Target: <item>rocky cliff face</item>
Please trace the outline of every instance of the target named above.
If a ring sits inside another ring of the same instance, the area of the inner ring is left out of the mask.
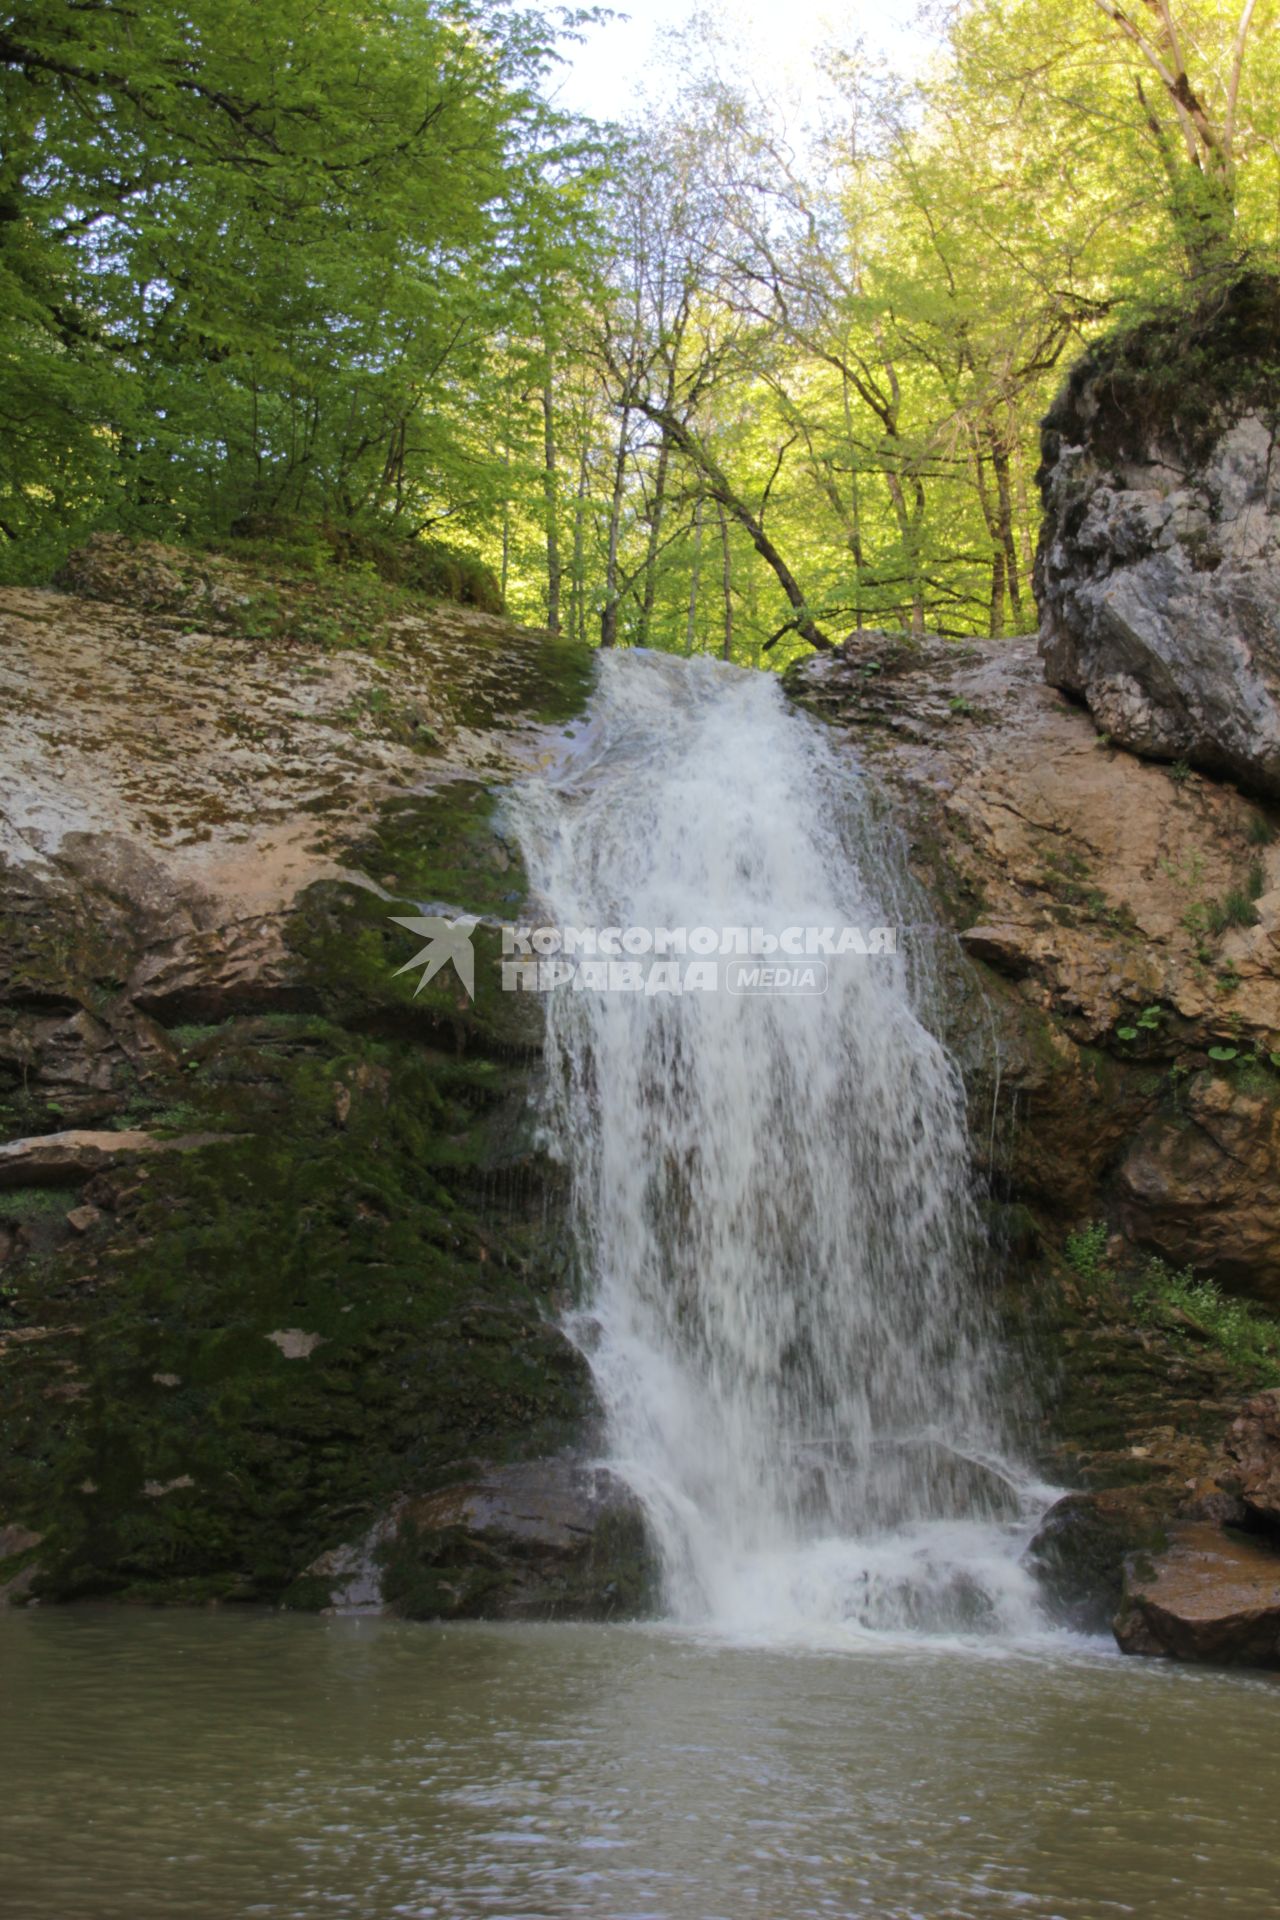
[[[902,824],[927,902],[911,938],[929,940],[946,980],[945,1020],[970,1084],[972,1131],[994,1199],[992,1228],[1007,1246],[1006,1295],[1011,1333],[1028,1344],[1044,1414],[1039,1447],[1047,1476],[1086,1490],[1055,1513],[1035,1555],[1070,1622],[1103,1628],[1120,1603],[1126,1559],[1160,1548],[1172,1523],[1236,1519],[1224,1437],[1244,1398],[1279,1375],[1280,1230],[1276,1205],[1280,1091],[1280,816],[1266,803],[1190,771],[1145,764],[1099,733],[1090,715],[1044,682],[1034,642],[958,644],[867,634],[792,672],[794,696],[844,730]],[[1220,1335],[1238,1313],[1238,1339]],[[1273,1595],[1280,1620],[1280,1557]]]
[[[482,952],[523,901],[521,866],[494,813],[494,784],[528,765],[586,693],[588,663],[570,649],[481,613],[302,578],[268,579],[229,562],[106,540],[76,560],[73,594],[13,591],[0,595],[0,1517],[0,1580],[29,1595],[277,1599],[320,1606],[350,1583],[350,1543],[382,1526],[364,1592],[394,1560],[401,1601],[443,1612],[617,1611],[635,1604],[642,1580],[636,1515],[565,1461],[594,1416],[585,1370],[553,1320],[565,1259],[555,1233],[556,1183],[530,1141],[528,1087],[541,1033],[530,1003],[492,991],[469,1003],[451,968],[424,990],[398,972],[422,944],[393,920],[441,904],[477,915]]]
[[[528,1000],[493,992],[470,1002],[450,970],[418,994],[406,917],[440,904],[472,914],[482,956],[522,905],[525,881],[495,798],[584,699],[590,666],[580,655],[481,613],[255,575],[225,562],[102,541],[76,563],[73,592],[0,595],[0,1587],[18,1598],[88,1594],[394,1606],[430,1615],[628,1612],[643,1604],[648,1576],[639,1517],[621,1489],[582,1460],[595,1409],[581,1360],[555,1329],[566,1281],[555,1170],[540,1160],[528,1123],[541,1026]],[[1095,1627],[1117,1613],[1126,1646],[1188,1657],[1267,1659],[1280,1644],[1280,1432],[1272,1392],[1280,1372],[1280,813],[1260,774],[1241,785],[1135,756],[1045,678],[1033,642],[956,644],[866,634],[791,674],[794,697],[847,733],[900,823],[923,894],[918,926],[942,966],[948,1034],[966,1070],[1011,1333],[1038,1366],[1045,1472],[1072,1487],[1033,1551],[1065,1619]]]
[[[1046,515],[1036,568],[1042,651],[1049,682],[1082,699],[1110,737],[1138,753],[1194,766],[1276,798],[1280,789],[1280,284],[1258,274],[1181,320],[1156,320],[1103,345],[1079,363],[1045,422],[1041,479]]]

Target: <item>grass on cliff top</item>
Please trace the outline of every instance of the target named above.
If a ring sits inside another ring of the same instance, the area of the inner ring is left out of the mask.
[[[1146,442],[1171,444],[1192,463],[1203,455],[1226,421],[1256,409],[1273,419],[1280,410],[1280,276],[1252,268],[1192,302],[1169,303],[1106,336],[1077,361],[1043,423],[1045,435],[1091,446],[1096,456],[1123,464]]]
[[[1252,1302],[1224,1294],[1212,1279],[1198,1277],[1190,1266],[1176,1271],[1158,1257],[1148,1257],[1130,1283],[1128,1298],[1140,1319],[1198,1341],[1211,1343],[1230,1365],[1265,1385],[1280,1384],[1280,1319]],[[1105,1255],[1109,1231],[1104,1222],[1094,1222],[1066,1238],[1065,1257],[1072,1270],[1087,1281],[1116,1280]]]

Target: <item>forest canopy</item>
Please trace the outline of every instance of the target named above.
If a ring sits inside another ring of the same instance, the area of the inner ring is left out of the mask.
[[[1280,232],[1280,0],[959,0],[936,30],[933,56],[913,75],[894,74],[855,46],[828,47],[819,96],[790,119],[733,72],[733,47],[701,18],[676,49],[684,77],[669,107],[632,128],[586,126],[545,104],[556,49],[545,19],[495,3],[319,0],[85,0],[0,9],[0,276],[7,318],[0,361],[0,568],[9,578],[46,578],[69,546],[97,527],[205,542],[323,532],[330,552],[357,551],[345,534],[452,542],[491,566],[514,613],[597,642],[646,644],[772,663],[865,626],[1001,635],[1030,628],[1039,422],[1070,361],[1093,337],[1274,263]]]

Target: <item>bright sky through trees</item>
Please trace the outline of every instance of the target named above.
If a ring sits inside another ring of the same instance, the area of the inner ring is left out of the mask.
[[[678,82],[678,70],[664,54],[664,42],[704,14],[719,23],[734,68],[764,95],[810,90],[815,81],[814,53],[824,43],[849,47],[861,39],[870,50],[885,53],[900,70],[914,67],[928,41],[912,24],[919,10],[915,0],[712,0],[701,6],[694,0],[634,0],[614,19],[584,32],[580,45],[565,47],[566,64],[558,70],[553,85],[556,103],[598,119],[625,119],[636,112],[645,98],[663,100]]]

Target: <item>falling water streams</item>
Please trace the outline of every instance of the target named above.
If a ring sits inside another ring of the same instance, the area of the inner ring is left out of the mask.
[[[724,961],[717,991],[607,991],[565,983],[550,995],[548,1134],[570,1170],[584,1303],[573,1323],[606,1408],[608,1457],[642,1498],[662,1556],[668,1608],[677,1621],[774,1639],[829,1629],[1031,1632],[1039,1625],[1033,1583],[1018,1561],[1046,1495],[1017,1464],[1008,1429],[1009,1390],[983,1300],[961,1081],[927,1019],[933,984],[928,945],[894,831],[877,815],[872,786],[822,726],[789,708],[772,676],[636,653],[603,657],[589,719],[560,764],[513,797],[511,816],[546,924],[574,929],[850,929],[873,950],[892,927],[897,951],[844,952],[817,962],[813,992],[742,991],[741,962]]]

